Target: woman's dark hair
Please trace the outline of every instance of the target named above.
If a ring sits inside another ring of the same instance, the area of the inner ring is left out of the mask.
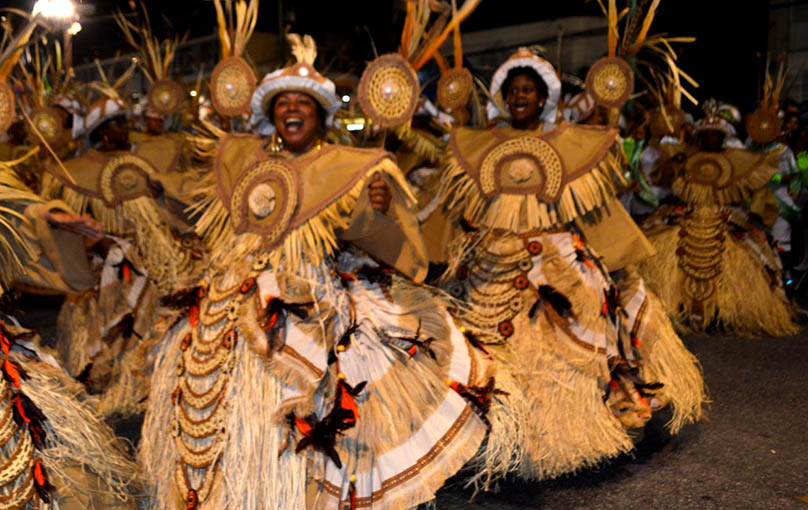
[[[326,129],[327,112],[320,103],[312,96],[304,92],[300,92],[307,95],[313,99],[316,105],[317,109],[317,113],[320,123],[321,128],[325,131]],[[276,95],[271,99],[266,112],[267,117],[274,126],[274,109],[276,102],[283,92]]]
[[[504,99],[507,95],[513,80],[518,76],[525,76],[529,78],[534,82],[538,95],[544,99],[548,98],[549,94],[548,87],[546,83],[533,67],[516,67],[509,70],[509,71],[504,81],[501,90]]]

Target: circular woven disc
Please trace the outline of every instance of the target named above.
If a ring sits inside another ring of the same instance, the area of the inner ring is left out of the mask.
[[[691,182],[721,188],[728,184],[732,176],[732,165],[726,157],[719,153],[712,153],[702,152],[693,155],[687,161],[685,165],[686,175],[686,179]]]
[[[767,111],[759,109],[748,116],[746,122],[747,131],[754,141],[762,146],[775,140],[781,134],[783,120],[778,116],[776,111]]]
[[[149,176],[155,173],[148,161],[133,154],[122,154],[110,158],[101,170],[99,185],[104,202],[111,207],[130,200],[146,195],[149,188]]]
[[[157,113],[163,116],[167,116],[177,112],[183,103],[185,92],[182,86],[178,83],[172,80],[159,80],[152,84],[148,94],[148,106]]]
[[[287,230],[296,211],[299,198],[298,173],[290,166],[279,160],[269,160],[257,164],[240,177],[233,190],[230,200],[231,219],[235,233],[251,232],[261,235],[267,247],[272,247],[281,239]]]
[[[228,57],[219,62],[213,71],[210,83],[211,99],[214,107],[219,114],[226,116],[235,116],[249,111],[250,103],[257,82],[253,71],[244,59],[240,57]]]
[[[437,97],[439,105],[447,110],[454,110],[466,106],[472,94],[473,80],[471,73],[466,68],[455,68],[448,71],[442,75],[439,81],[437,91]]]
[[[32,111],[30,116],[32,123],[51,147],[57,147],[68,141],[68,134],[63,126],[65,114],[56,108],[48,107],[43,108],[38,108]],[[34,133],[32,128],[29,123],[27,129],[33,140],[40,141],[40,138]]]
[[[419,86],[416,74],[406,59],[399,54],[388,54],[379,57],[369,64],[363,73],[358,87],[358,98],[363,112],[375,123],[384,128],[394,127],[402,124],[411,118],[416,108],[419,94]]]
[[[497,145],[486,154],[480,166],[480,184],[483,192],[489,196],[501,191],[506,193],[535,194],[548,201],[555,201],[562,190],[563,178],[563,163],[558,153],[549,143],[542,139],[528,136],[524,136],[505,141]]]
[[[15,114],[15,109],[14,105],[15,101],[15,95],[13,89],[5,82],[0,82],[0,134],[4,133],[13,122]]]
[[[616,108],[621,108],[629,98],[633,90],[634,84],[634,79],[632,71],[628,63],[620,57],[606,57],[595,62],[587,74],[586,87],[597,103],[604,106]]]

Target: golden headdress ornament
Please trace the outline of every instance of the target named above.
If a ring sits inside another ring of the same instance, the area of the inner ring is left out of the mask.
[[[608,20],[608,56],[594,63],[587,75],[586,87],[598,104],[611,108],[621,108],[631,96],[634,86],[634,73],[627,60],[637,56],[641,50],[646,50],[664,62],[670,73],[672,82],[676,84],[675,88],[676,94],[684,94],[696,104],[695,100],[681,85],[682,78],[695,87],[699,86],[692,78],[681,70],[676,64],[677,56],[670,43],[683,43],[696,41],[691,37],[668,37],[664,34],[648,35],[661,0],[640,1],[635,11],[627,7],[618,13],[617,0],[608,0],[608,8],[603,4],[603,0],[597,0]],[[637,59],[639,63],[652,67],[656,64]],[[620,20],[624,20],[623,33],[620,33]]]
[[[170,71],[179,45],[186,39],[187,35],[181,37],[177,35],[169,39],[161,41],[153,34],[148,13],[141,2],[143,14],[141,24],[136,24],[128,20],[126,16],[119,12],[115,16],[115,20],[128,43],[139,53],[138,64],[151,85],[148,95],[148,107],[153,111],[162,116],[170,115],[180,110],[184,104],[185,92],[182,86],[170,78]]]
[[[783,121],[779,111],[779,104],[788,71],[783,55],[778,60],[776,72],[772,74],[771,63],[767,57],[766,70],[761,92],[761,100],[758,108],[746,118],[747,131],[752,139],[759,145],[766,145],[775,140],[781,133]]]
[[[416,108],[420,90],[416,72],[434,57],[450,34],[458,30],[461,22],[467,18],[482,0],[466,0],[460,9],[453,9],[446,1],[430,0],[407,0],[406,5],[407,12],[399,52],[380,56],[368,65],[361,78],[358,90],[358,97],[361,108],[368,117],[381,127],[395,127],[405,123],[411,118]]]
[[[217,15],[218,31],[222,53],[222,59],[213,70],[210,83],[211,99],[214,107],[221,115],[228,116],[240,115],[249,111],[251,98],[257,82],[255,74],[243,57],[246,45],[254,31],[257,20],[259,0],[249,0],[249,4],[244,0],[214,0]]]

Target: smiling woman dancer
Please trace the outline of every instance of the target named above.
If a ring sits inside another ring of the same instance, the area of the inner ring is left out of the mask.
[[[590,126],[554,125],[560,88],[558,76],[549,63],[523,48],[504,63],[493,76],[490,95],[500,99],[500,114],[510,120],[511,126],[480,130],[461,128],[453,130],[440,198],[452,218],[463,225],[465,231],[451,246],[450,266],[442,287],[469,306],[458,311],[456,317],[498,362],[497,383],[510,394],[491,409],[492,432],[479,459],[481,478],[515,470],[525,478],[548,478],[576,470],[633,448],[628,429],[644,426],[652,412],[671,402],[674,408],[671,431],[700,416],[704,385],[695,358],[684,348],[655,299],[638,280],[622,294],[599,257],[587,244],[572,222],[611,204],[620,179],[620,162],[614,149],[618,134],[612,129]]]
[[[332,83],[312,67],[316,53],[312,40],[291,36],[294,51],[301,62],[266,76],[252,98],[253,121],[276,131],[271,141],[250,135],[225,135],[216,145],[212,193],[199,224],[213,242],[214,261],[204,283],[189,296],[187,317],[171,330],[158,356],[144,429],[143,457],[159,508],[235,510],[277,509],[282,510],[353,508],[403,510],[434,498],[435,491],[475,454],[487,430],[477,400],[469,398],[480,372],[465,340],[429,290],[407,280],[422,280],[426,273],[425,250],[409,207],[412,201],[400,172],[386,152],[329,145],[321,140],[339,105]],[[396,270],[384,268],[374,260],[383,261]]]

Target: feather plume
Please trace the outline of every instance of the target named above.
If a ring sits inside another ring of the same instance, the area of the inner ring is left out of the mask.
[[[447,38],[454,30],[459,29],[460,24],[474,11],[482,0],[466,0],[463,5],[452,17],[452,18],[438,36],[427,40],[423,50],[418,52],[418,59],[413,63],[413,67],[416,71],[425,65],[441,47]]]
[[[295,57],[298,63],[305,63],[313,66],[317,56],[317,49],[315,41],[311,36],[307,34],[302,37],[298,34],[292,33],[287,34],[287,39],[290,45],[291,52]]]

